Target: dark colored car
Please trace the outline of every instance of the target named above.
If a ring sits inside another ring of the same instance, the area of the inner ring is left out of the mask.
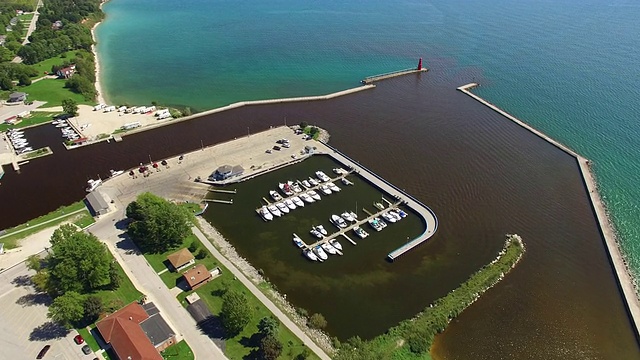
[[[91,349],[88,345],[84,345],[82,348],[83,353],[85,354],[89,354],[93,351]]]
[[[273,147],[273,150],[277,150],[277,151],[281,150],[281,147],[276,145],[276,146]]]
[[[36,357],[36,359],[42,359],[46,354],[50,348],[50,345],[45,345],[41,350]]]
[[[74,342],[79,345],[85,342],[84,341],[84,340],[82,336],[80,335],[78,335],[74,337]]]

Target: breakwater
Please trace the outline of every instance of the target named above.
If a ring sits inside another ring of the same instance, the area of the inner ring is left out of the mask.
[[[606,207],[601,198],[597,189],[597,183],[590,167],[590,160],[583,157],[565,145],[560,143],[547,135],[501,109],[470,91],[479,85],[475,82],[456,88],[460,91],[505,117],[575,158],[578,163],[584,185],[589,196],[591,207],[597,220],[599,230],[605,241],[608,257],[616,275],[616,280],[625,300],[625,306],[633,324],[636,338],[640,338],[640,302],[638,298],[638,293],[624,257],[618,245],[615,231],[607,215]]]
[[[379,81],[392,78],[409,74],[426,72],[429,70],[426,68],[422,68],[418,69],[410,69],[400,70],[382,74],[367,77],[361,81],[363,84],[368,85],[373,83]]]

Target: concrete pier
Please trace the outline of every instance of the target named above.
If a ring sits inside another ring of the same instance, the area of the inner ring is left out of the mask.
[[[429,70],[426,68],[419,69],[413,68],[415,69],[408,69],[391,72],[367,77],[361,81],[366,85],[372,84],[374,82],[395,77],[401,76],[414,73],[419,73],[426,72]]]
[[[558,142],[542,132],[534,128],[480,97],[470,92],[470,90],[480,85],[476,83],[471,83],[457,88],[458,90],[471,97],[534,134],[545,140],[576,159],[582,175],[583,182],[590,199],[591,205],[598,223],[600,232],[604,239],[609,259],[615,272],[618,285],[622,292],[627,310],[630,316],[637,337],[640,338],[640,303],[634,281],[627,266],[623,255],[618,245],[615,231],[607,216],[606,207],[602,201],[597,190],[597,183],[589,165],[591,161],[583,157],[565,145]]]

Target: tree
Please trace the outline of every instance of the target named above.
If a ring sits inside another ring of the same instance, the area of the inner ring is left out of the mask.
[[[279,326],[280,325],[278,320],[272,316],[268,316],[261,319],[258,325],[259,333],[264,337],[270,336],[277,337]]]
[[[416,354],[422,354],[427,353],[430,349],[431,344],[431,340],[425,331],[420,331],[415,333],[410,334],[407,339],[407,342],[411,351]]]
[[[252,316],[252,310],[249,306],[245,294],[234,290],[230,290],[225,293],[222,298],[223,302],[221,312],[221,317],[222,323],[229,337],[233,337],[240,333],[249,322]]]
[[[305,360],[311,356],[311,353],[309,349],[305,347],[302,352],[295,357],[295,360]]]
[[[189,246],[188,249],[191,253],[195,253],[199,248],[199,243],[197,241],[193,241]]]
[[[200,248],[198,252],[196,253],[195,258],[200,260],[206,258],[208,255],[207,251],[205,249],[201,248]]]
[[[122,282],[122,279],[119,268],[117,264],[114,259],[114,261],[111,261],[109,269],[109,280],[110,278],[109,288],[112,290],[119,288]]]
[[[94,235],[81,231],[69,232],[71,224],[55,230],[52,239],[52,254],[48,258],[50,277],[50,288],[55,289],[62,294],[68,291],[80,292],[93,290],[109,284],[111,280],[109,274],[111,260],[104,245]]]
[[[33,270],[37,272],[40,271],[42,264],[42,259],[36,254],[28,256],[25,263],[28,269]]]
[[[18,77],[18,85],[25,86],[31,85],[32,81],[31,81],[30,77],[25,74],[20,74]]]
[[[50,276],[48,270],[44,269],[40,269],[31,279],[31,280],[37,290],[41,292],[45,292],[50,294],[54,292],[50,287]]]
[[[104,305],[102,299],[97,296],[94,295],[87,297],[84,303],[84,320],[90,323],[95,322],[104,311]]]
[[[308,126],[308,122],[304,121],[301,121],[299,125],[302,130],[306,129]]]
[[[62,107],[65,113],[74,116],[76,116],[78,111],[78,106],[75,100],[71,99],[63,99],[62,102]]]
[[[317,329],[322,329],[326,327],[327,326],[327,322],[323,315],[319,313],[314,313],[309,319],[309,326],[310,326]]]
[[[142,193],[136,200],[127,206],[127,216],[133,220],[128,227],[128,234],[137,245],[144,251],[149,252],[161,253],[182,245],[183,241],[190,233],[190,229],[188,224],[189,216],[187,212],[175,204],[150,193]]]
[[[262,359],[269,360],[275,360],[281,355],[283,348],[282,344],[275,336],[269,335],[270,336],[263,337],[260,342],[259,349],[260,354]]]
[[[73,324],[76,323],[82,319],[84,315],[84,297],[75,291],[70,291],[56,298],[50,306],[47,316],[56,322],[68,328],[73,327]]]

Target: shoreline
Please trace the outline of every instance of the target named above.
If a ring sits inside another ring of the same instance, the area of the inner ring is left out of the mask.
[[[609,218],[605,203],[602,200],[598,190],[598,184],[590,166],[592,162],[571,149],[531,126],[470,91],[470,90],[480,85],[474,82],[457,88],[458,90],[510,120],[561,150],[575,159],[579,168],[584,187],[588,195],[591,207],[606,248],[607,256],[615,274],[617,284],[623,298],[636,338],[640,341],[640,301],[638,287],[621,248],[614,226]]]
[[[101,85],[101,81],[100,77],[101,73],[99,57],[97,49],[97,40],[95,32],[96,28],[105,20],[103,20],[96,23],[91,29],[91,34],[93,42],[91,50],[94,55],[95,65],[95,83],[94,83],[96,91],[97,91],[96,100],[99,104],[106,104],[106,100],[104,96],[103,89]],[[102,13],[106,15],[102,10],[103,4],[107,1],[101,1],[99,8]]]

